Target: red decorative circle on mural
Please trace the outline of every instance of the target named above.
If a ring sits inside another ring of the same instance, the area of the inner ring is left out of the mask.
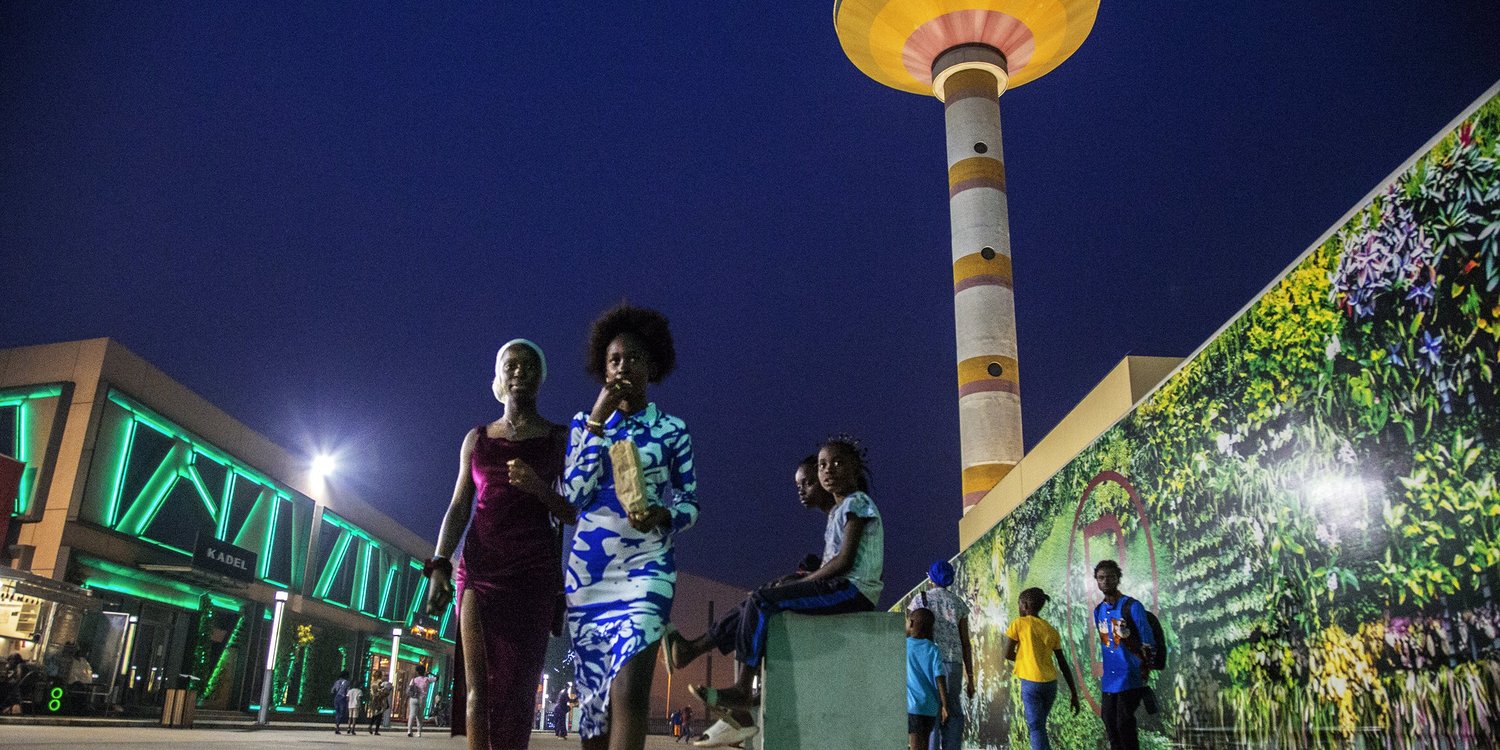
[[[1086,525],[1082,530],[1079,524],[1084,506],[1092,493],[1101,483],[1110,482],[1123,488],[1128,494],[1147,542],[1151,588],[1151,610],[1159,612],[1159,591],[1156,559],[1148,514],[1137,490],[1125,476],[1115,471],[1106,470],[1099,473],[1088,483],[1081,495],[1075,511],[1069,542],[1066,570],[1068,575],[1073,574],[1081,530],[1084,543],[1084,559],[1080,559],[1085,569],[1085,578],[1092,584],[1092,567],[1095,562],[1087,549],[1089,539],[1111,531],[1115,532],[1115,552],[1112,556],[1127,570],[1132,568],[1126,559],[1124,533],[1116,516],[1105,516]],[[1093,649],[1091,654],[1078,654],[1078,639],[1074,632],[1076,617],[1065,618],[1068,654],[1079,685],[1083,685],[1085,657],[1089,658],[1091,666],[1096,664],[1099,655],[1097,649]],[[1100,713],[1100,705],[1089,690],[1084,690],[1083,694],[1096,715]],[[1071,613],[1072,587],[1065,583],[1063,589],[1065,605]],[[1095,602],[1091,602],[1089,608],[1090,615],[1089,640],[1091,646],[1095,637],[1092,621],[1092,609]],[[1090,598],[1085,592],[1084,598],[1087,602]],[[1086,584],[1083,591],[1090,590]]]

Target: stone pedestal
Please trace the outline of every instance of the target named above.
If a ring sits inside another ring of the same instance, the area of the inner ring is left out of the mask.
[[[904,618],[898,613],[876,612],[843,615],[819,616],[779,614],[769,623],[760,712],[757,720],[762,729],[755,739],[755,750],[893,750],[906,747],[905,650]]]

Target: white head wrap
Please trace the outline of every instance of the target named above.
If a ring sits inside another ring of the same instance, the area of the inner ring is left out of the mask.
[[[529,348],[537,355],[541,368],[539,384],[545,382],[547,375],[547,365],[545,355],[537,344],[527,339],[517,338],[509,341],[502,345],[497,352],[495,362],[495,380],[499,381],[501,374],[501,361],[505,352],[510,348],[517,345]]]

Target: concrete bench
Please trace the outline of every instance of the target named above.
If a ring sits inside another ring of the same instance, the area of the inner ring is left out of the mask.
[[[874,612],[816,617],[789,613],[776,615],[769,622],[758,725],[763,728],[755,739],[755,750],[893,750],[907,747],[904,617],[899,613]]]

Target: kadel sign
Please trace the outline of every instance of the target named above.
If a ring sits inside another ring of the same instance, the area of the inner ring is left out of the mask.
[[[213,572],[234,579],[248,582],[256,580],[257,554],[223,541],[200,536],[197,541],[192,564],[194,568]]]

